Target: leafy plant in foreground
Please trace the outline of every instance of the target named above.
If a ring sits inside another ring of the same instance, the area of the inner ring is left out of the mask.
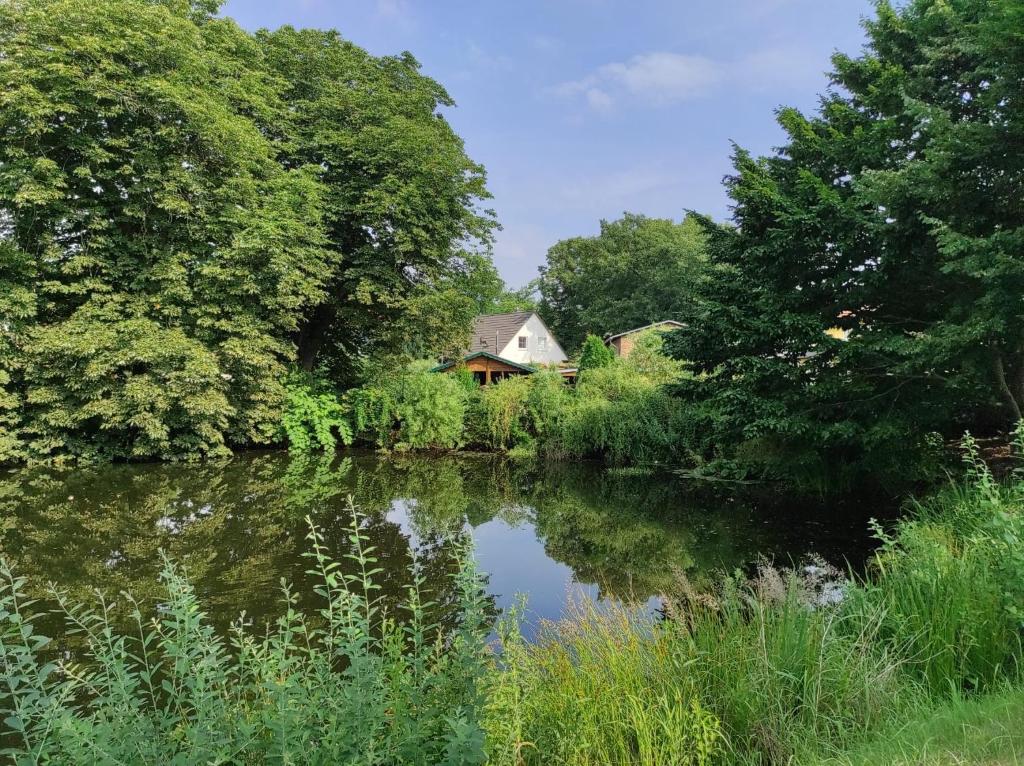
[[[356,514],[351,533],[350,575],[328,553],[316,528],[310,530],[311,558],[323,606],[309,617],[296,610],[296,596],[284,585],[284,614],[261,635],[240,618],[227,639],[216,634],[183,572],[167,559],[161,577],[167,592],[156,619],[144,620],[141,606],[132,601],[136,635],[119,635],[111,628],[110,603],[101,597],[96,608],[72,603],[57,593],[71,630],[82,635],[88,648],[84,665],[50,658],[49,639],[35,634],[31,603],[23,600],[25,581],[0,560],[0,653],[5,671],[0,696],[4,753],[12,763],[168,764],[291,763],[334,764],[482,764],[484,735],[477,717],[482,704],[481,681],[487,666],[487,624],[480,582],[467,549],[455,577],[461,620],[449,630],[431,620],[431,605],[420,597],[423,580],[414,563],[404,604],[384,604],[374,580],[381,570],[361,531],[361,517]]]

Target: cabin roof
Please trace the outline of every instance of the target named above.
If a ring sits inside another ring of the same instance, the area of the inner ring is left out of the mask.
[[[661,320],[647,325],[635,328],[619,333],[612,335],[606,335],[604,339],[606,343],[614,340],[617,338],[641,332],[650,329],[666,325],[671,325],[677,328],[684,328],[684,324],[675,320]]]
[[[460,362],[466,362],[476,358],[482,357],[490,359],[523,371],[527,373],[532,373],[536,372],[536,368],[516,362],[489,352],[483,351],[476,351],[468,354],[460,359],[446,361],[432,368],[430,372],[439,372],[449,369]]]
[[[529,311],[521,311],[507,313],[476,316],[469,348],[469,353],[480,352],[499,353],[518,332],[534,313]]]

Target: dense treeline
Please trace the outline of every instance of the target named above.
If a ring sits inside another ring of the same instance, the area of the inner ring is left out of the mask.
[[[316,418],[322,443],[361,438],[388,405],[393,426],[378,425],[372,441],[387,445],[471,444],[472,427],[457,438],[408,434],[411,421],[393,406],[395,369],[462,348],[474,314],[536,307],[572,355],[581,352],[585,338],[673,318],[687,325],[668,342],[668,351],[687,366],[676,378],[671,450],[637,437],[626,460],[669,456],[705,471],[850,483],[866,476],[903,481],[933,475],[942,443],[963,433],[1003,430],[1024,411],[1024,320],[1022,108],[1017,93],[1024,68],[1023,11],[1015,0],[916,0],[898,9],[880,2],[861,56],[834,56],[833,84],[814,116],[780,110],[787,141],[774,155],[758,159],[739,148],[727,186],[735,205],[730,225],[691,214],[680,223],[630,214],[602,225],[600,235],[554,244],[537,281],[514,293],[506,290],[486,253],[495,219],[485,208],[484,173],[440,114],[451,98],[407,56],[376,58],[329,31],[284,29],[250,34],[216,15],[216,4],[167,0],[19,0],[0,9],[0,237],[0,460],[62,456],[171,458],[212,454],[302,434],[296,423]],[[437,418],[467,421],[439,397]],[[582,389],[567,392],[566,403],[586,399]]]
[[[479,205],[487,196],[483,173],[438,111],[453,103],[441,85],[422,74],[411,55],[376,58],[331,32],[287,28],[248,34],[230,20],[215,17],[218,3],[180,0],[15,0],[0,4],[0,376],[0,459],[68,454],[91,457],[177,457],[221,453],[227,446],[269,442],[277,436],[288,366],[318,367],[338,382],[357,379],[366,357],[431,353],[460,345],[473,313],[502,290],[492,265],[472,249],[487,244],[495,219]]]

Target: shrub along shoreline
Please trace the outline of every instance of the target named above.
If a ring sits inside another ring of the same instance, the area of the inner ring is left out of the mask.
[[[655,332],[639,339],[629,359],[602,358],[591,366],[582,362],[577,384],[568,386],[557,369],[542,368],[532,375],[512,377],[488,386],[479,386],[467,370],[457,368],[450,374],[433,372],[431,361],[414,362],[399,371],[389,370],[373,376],[369,382],[339,395],[325,383],[297,373],[290,379],[282,432],[290,450],[334,449],[337,445],[357,443],[388,450],[464,449],[494,451],[559,459],[601,459],[612,464],[684,464],[689,437],[685,405],[666,388],[686,374],[684,365],[661,354],[662,335]]]
[[[299,614],[287,589],[288,610],[266,634],[255,634],[242,620],[227,639],[214,635],[186,578],[168,561],[164,575],[168,596],[154,622],[137,613],[137,636],[116,635],[99,608],[64,603],[70,625],[88,640],[87,668],[51,656],[47,639],[34,634],[31,605],[22,602],[24,583],[4,565],[0,596],[0,649],[7,672],[0,695],[3,743],[13,763],[181,763],[707,764],[854,763],[906,720],[920,721],[897,742],[900,759],[941,748],[968,758],[975,748],[993,763],[1024,749],[1020,734],[1004,728],[996,739],[973,735],[989,702],[1018,710],[1024,697],[1024,477],[997,483],[968,442],[968,478],[912,505],[907,518],[879,534],[881,545],[868,575],[851,581],[817,566],[788,571],[763,566],[755,577],[727,576],[716,589],[698,591],[683,581],[666,597],[664,620],[622,606],[581,603],[569,620],[543,625],[534,644],[523,641],[514,612],[498,623],[499,648],[487,645],[492,624],[484,606],[483,583],[467,547],[457,572],[458,620],[432,622],[414,565],[405,604],[384,604],[373,582],[379,571],[356,522],[352,534],[357,575],[343,575],[313,529],[311,565],[325,606],[315,614]],[[933,715],[964,723],[962,739],[927,725]]]

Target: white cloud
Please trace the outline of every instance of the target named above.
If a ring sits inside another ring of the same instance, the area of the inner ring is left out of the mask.
[[[827,64],[806,50],[775,47],[753,51],[738,59],[727,61],[717,61],[703,56],[664,52],[653,52],[636,55],[626,61],[602,65],[581,79],[564,82],[549,89],[550,93],[568,99],[581,98],[596,112],[609,112],[621,101],[632,101],[657,106],[663,106],[699,98],[717,87],[726,86],[751,90],[773,89],[782,86],[805,86],[820,82]]]
[[[685,100],[701,94],[721,79],[720,68],[716,63],[704,57],[661,52],[634,56],[629,62],[608,64],[598,69],[597,76],[603,80],[620,86],[633,95],[654,103],[666,103]]]
[[[600,88],[593,87],[587,90],[585,95],[588,103],[592,108],[598,111],[606,111],[612,108],[614,102],[611,96]]]
[[[564,183],[557,188],[559,205],[570,209],[595,210],[601,215],[615,214],[649,196],[657,194],[678,184],[679,178],[674,174],[663,169],[640,167],[591,175],[574,182]]]
[[[562,83],[551,90],[557,95],[566,96],[583,95],[591,107],[600,110],[610,109],[617,98],[626,95],[657,105],[686,100],[700,95],[721,80],[722,74],[718,65],[706,57],[663,52],[653,52],[635,56],[626,62],[616,62],[604,65],[582,79]]]

